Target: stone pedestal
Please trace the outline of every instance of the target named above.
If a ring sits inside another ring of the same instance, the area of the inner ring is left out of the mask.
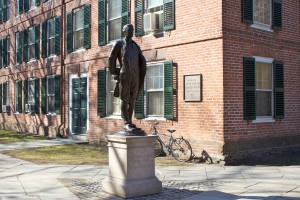
[[[107,136],[109,151],[109,176],[102,181],[103,189],[105,192],[125,198],[135,197],[140,196],[159,193],[162,191],[162,183],[155,175],[155,162],[154,147],[157,136],[127,136],[109,135]]]

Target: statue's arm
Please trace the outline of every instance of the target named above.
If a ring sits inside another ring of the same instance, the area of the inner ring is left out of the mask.
[[[116,61],[121,50],[121,46],[120,46],[119,42],[115,42],[117,43],[113,46],[113,48],[109,57],[109,70],[112,75],[119,75],[119,74],[116,68]]]

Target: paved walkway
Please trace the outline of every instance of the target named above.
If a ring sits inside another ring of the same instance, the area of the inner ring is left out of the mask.
[[[163,190],[160,194],[134,198],[136,200],[154,200],[159,199],[163,200],[167,199],[178,200],[182,199],[187,200],[300,200],[300,165],[295,166],[277,167],[230,166],[223,166],[201,164],[191,167],[156,167],[156,175],[163,183]],[[60,199],[68,200],[85,199],[94,200],[98,199],[115,200],[122,199],[103,192],[101,182],[108,174],[108,166],[78,165],[55,165],[51,164],[43,165],[39,165],[0,154],[0,199],[3,200],[11,199],[16,200],[36,200],[41,199],[45,200]],[[74,143],[72,140],[60,139],[62,140],[49,140],[37,141],[15,144],[0,145],[0,151],[7,150],[36,147],[37,144],[45,146]]]

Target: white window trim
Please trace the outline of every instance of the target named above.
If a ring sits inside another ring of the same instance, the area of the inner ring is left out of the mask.
[[[119,19],[123,20],[121,19],[122,17],[122,7],[120,13],[120,17],[116,17],[109,19],[109,11],[110,13],[109,7],[109,3],[107,0],[106,5],[107,16],[106,23],[106,40],[108,44],[112,44],[113,45],[119,38],[112,40],[110,40],[109,35],[110,31],[109,33],[109,27],[110,27],[109,23],[114,20]],[[121,8],[122,6],[122,1],[121,3]],[[120,28],[120,32],[122,31]],[[122,39],[122,35],[121,33],[121,37]]]
[[[72,29],[73,35],[72,33],[73,37],[73,47],[74,51],[72,51],[77,53],[82,51],[85,50],[84,45],[84,43],[82,47],[75,49],[75,32],[76,32],[75,28],[75,24],[76,12],[82,11],[83,13],[84,11],[84,7],[80,7],[76,9],[73,12],[73,25]],[[84,30],[84,23],[83,25],[83,29],[78,29],[80,30]],[[83,22],[84,20],[84,13],[83,15]]]
[[[272,110],[272,115],[274,114],[274,108],[273,110],[274,104],[273,94],[274,90],[273,79],[274,78],[273,69],[273,65],[274,59],[272,58],[261,57],[257,56],[253,56],[252,58],[255,58],[255,63],[258,62],[267,63],[272,64],[272,106],[271,104]],[[274,116],[256,116],[256,119],[251,121],[253,122],[251,123],[270,123],[275,122],[274,117]]]
[[[52,57],[56,56],[55,51],[55,45],[54,48],[54,53],[52,54],[50,54],[50,39],[54,39],[55,42],[55,18],[52,18],[48,20],[47,23],[47,48],[48,58],[51,57]],[[54,27],[54,36],[50,38],[50,33],[49,24],[52,23]]]
[[[273,1],[269,0],[270,2],[270,25],[257,22],[254,21],[255,8],[254,7],[254,0],[252,0],[253,4],[252,2],[253,10],[253,24],[250,25],[250,27],[254,28],[259,29],[270,32],[273,32],[272,25],[272,19],[273,21],[272,16],[273,13],[272,8],[272,2]]]
[[[110,98],[110,77],[111,75],[108,68],[106,68],[106,102],[111,102],[112,104],[112,100]],[[110,105],[109,103],[106,103],[106,117],[104,118],[111,119],[122,119],[121,116],[121,112],[120,110],[120,114],[114,113],[116,114],[111,114],[109,109]],[[117,65],[116,67],[118,68],[119,66]]]
[[[35,29],[34,27],[30,27],[28,30],[28,62],[26,63],[32,63],[30,62],[36,61],[35,55],[30,55],[30,48],[33,44],[34,48],[34,54],[36,54],[35,44],[36,38]],[[34,38],[33,43],[29,43],[30,33],[33,32],[34,34]],[[24,54],[24,51],[23,52]]]
[[[47,114],[45,115],[50,116],[56,116],[55,110],[54,112],[49,112],[48,105],[49,107],[48,100],[48,95],[49,97],[48,88],[48,78],[53,78],[54,80],[54,86],[52,87],[55,87],[55,75],[48,75],[46,79],[46,108]],[[55,90],[54,92],[54,100],[55,98]]]
[[[146,81],[147,82],[145,79],[144,88],[145,92],[144,97],[144,108],[145,118],[143,119],[148,120],[153,120],[166,121],[165,117],[164,119],[164,114],[162,115],[148,115],[148,109],[147,111],[148,105],[147,107],[148,100],[147,102],[148,96],[147,85]],[[150,66],[159,65],[163,65],[163,69],[164,67],[164,61],[161,61],[157,62],[149,62],[147,63],[147,67]],[[159,90],[154,90],[157,91],[162,91],[163,93],[164,89],[163,89]],[[151,90],[150,91],[151,93]]]

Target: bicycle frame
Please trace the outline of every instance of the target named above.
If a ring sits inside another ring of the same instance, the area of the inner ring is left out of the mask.
[[[170,147],[171,145],[175,140],[172,135],[173,134],[168,134],[160,133],[156,131],[151,134],[156,135],[158,136],[158,139],[167,150],[168,150],[169,154],[171,154],[171,150]],[[168,144],[164,143],[163,141],[159,136],[160,135],[161,135],[165,136],[169,138]]]

